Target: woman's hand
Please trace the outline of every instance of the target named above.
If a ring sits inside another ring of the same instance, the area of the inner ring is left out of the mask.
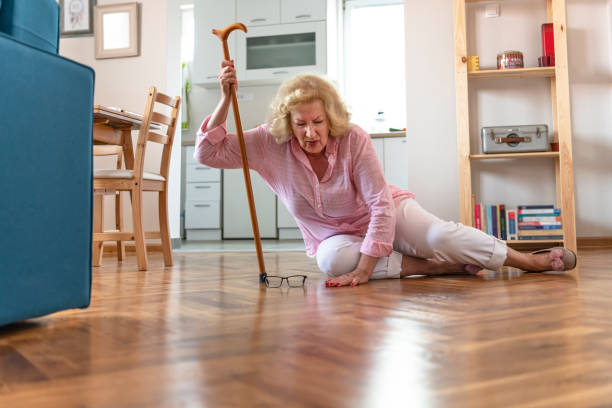
[[[222,94],[221,98],[206,127],[203,131],[209,131],[222,124],[225,123],[227,116],[231,100],[230,99],[230,85],[234,85],[236,90],[238,85],[237,82],[236,73],[233,60],[229,61],[223,60],[221,63],[221,68],[218,77],[221,88]]]
[[[325,283],[326,287],[349,286],[356,286],[360,284],[364,284],[368,282],[372,272],[369,273],[365,270],[358,267],[351,272],[329,279]]]
[[[355,286],[367,283],[373,272],[379,258],[371,256],[361,253],[359,261],[355,269],[350,272],[330,279],[326,281],[326,286],[334,287],[337,286]]]
[[[238,89],[238,84],[233,60],[230,61],[224,60],[221,63],[221,69],[218,77],[220,84],[222,93],[225,98],[229,97],[230,93],[230,85],[234,85],[235,89]]]

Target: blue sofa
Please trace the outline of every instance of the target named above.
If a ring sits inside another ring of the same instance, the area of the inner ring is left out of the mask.
[[[70,308],[83,308],[89,306],[91,290],[92,150],[92,115],[94,84],[94,73],[92,69],[58,55],[59,25],[59,9],[55,0],[0,0],[0,326],[13,322]]]

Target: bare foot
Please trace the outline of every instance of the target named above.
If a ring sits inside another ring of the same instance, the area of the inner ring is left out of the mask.
[[[549,252],[539,253],[540,254],[521,253],[508,247],[508,253],[504,265],[516,267],[528,271],[540,272],[543,271],[564,271],[563,254],[563,249],[553,249]]]

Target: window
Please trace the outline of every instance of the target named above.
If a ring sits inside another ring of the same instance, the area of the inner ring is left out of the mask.
[[[194,52],[194,4],[180,4],[181,32],[181,37],[180,41],[181,47],[181,77],[182,85],[181,96],[182,100],[181,119],[181,128],[185,130],[189,129],[190,123],[190,108],[189,97],[191,89],[191,75],[190,75]]]
[[[403,1],[365,0],[346,0],[344,19],[344,41],[345,45],[344,80],[345,99],[352,114],[352,122],[372,132],[376,126],[377,112],[384,112],[385,127],[402,128],[406,127],[404,14]]]
[[[194,46],[194,4],[183,4],[180,6],[181,16],[181,62],[193,62]]]

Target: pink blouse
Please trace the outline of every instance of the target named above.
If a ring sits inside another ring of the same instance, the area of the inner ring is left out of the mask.
[[[395,230],[395,203],[414,195],[386,183],[380,163],[367,132],[354,124],[342,138],[329,137],[325,152],[329,165],[320,182],[307,157],[295,137],[283,144],[277,144],[267,129],[267,124],[244,132],[249,168],[256,170],[285,205],[297,222],[303,236],[308,256],[314,256],[320,243],[332,235],[347,234],[365,237],[360,252],[375,257],[387,256],[391,253]],[[242,168],[238,140],[235,134],[227,134],[224,124],[204,133],[210,115],[202,125],[197,135],[194,157],[200,163],[217,168]]]

